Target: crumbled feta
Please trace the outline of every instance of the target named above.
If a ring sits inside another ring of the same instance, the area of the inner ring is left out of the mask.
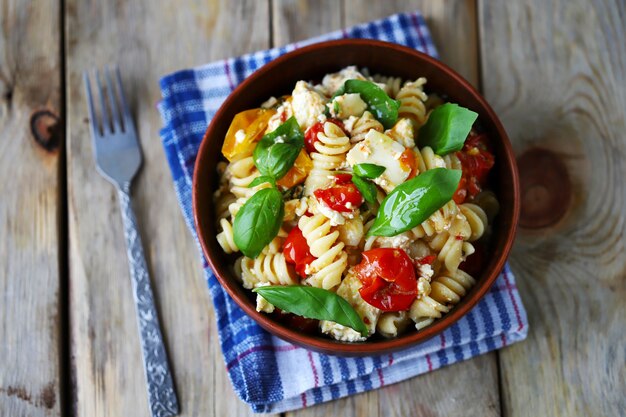
[[[362,285],[359,278],[350,270],[337,289],[337,294],[349,302],[357,313],[363,320],[370,334],[374,332],[381,310],[378,309],[365,302],[360,295],[359,290]],[[366,340],[359,333],[349,328],[330,321],[321,321],[320,324],[322,333],[330,334],[334,339],[353,342]]]
[[[341,225],[345,223],[346,219],[340,212],[336,211],[329,207],[323,202],[318,201],[317,207],[320,213],[327,217],[330,221],[331,226]]]
[[[294,115],[301,129],[304,130],[316,123],[319,115],[325,113],[325,100],[320,93],[315,90],[311,85],[304,81],[298,81],[292,93],[292,107]]]
[[[256,301],[256,311],[260,312],[271,313],[273,312],[275,307],[265,299],[259,294],[257,294]]]
[[[281,135],[277,137],[276,137],[274,141],[276,143],[285,143],[285,141],[286,137],[282,135]]]
[[[429,295],[431,291],[430,280],[423,277],[418,278],[417,289],[417,298],[420,299]]]
[[[322,83],[329,95],[333,95],[340,87],[342,87],[345,81],[351,79],[366,80],[366,78],[357,70],[356,66],[349,66],[336,73],[328,74],[323,78]]]
[[[430,264],[422,264],[417,267],[418,272],[418,275],[430,281],[430,280],[434,274],[434,270]]]
[[[373,243],[373,247],[384,248],[398,248],[407,251],[414,238],[410,231],[408,232],[404,232],[392,237],[385,237],[381,236],[375,238],[375,242]]]
[[[321,321],[320,324],[321,330],[322,332],[331,336],[336,340],[347,342],[356,342],[365,341],[367,337],[364,337],[358,332],[350,328],[331,321]]]
[[[276,113],[270,118],[268,122],[268,126],[265,132],[266,134],[271,132],[275,130],[279,126],[283,123],[283,119],[285,120],[290,118],[293,114],[293,110],[291,100],[287,99],[276,109]]]
[[[329,106],[331,115],[337,118],[344,119],[352,116],[359,117],[364,113],[367,108],[367,104],[362,100],[359,94],[345,94],[334,98],[334,99]]]
[[[245,132],[243,129],[239,129],[239,130],[235,132],[235,142],[238,143],[242,143],[245,138],[246,137]]]
[[[390,138],[391,137],[371,129],[366,135],[364,140],[356,144],[347,154],[347,164],[352,167],[357,164],[362,163],[371,163],[383,166],[386,168],[382,175],[372,180],[388,193],[408,178],[411,168],[402,164],[398,163],[398,159],[405,150],[404,146]]]
[[[343,121],[344,127],[347,133],[351,133],[354,127],[354,125],[359,118],[354,116],[350,116],[345,120]]]
[[[385,132],[389,136],[396,140],[406,148],[411,148],[415,147],[415,133],[414,129],[413,124],[410,119],[406,118],[400,118],[395,124],[392,128]]]

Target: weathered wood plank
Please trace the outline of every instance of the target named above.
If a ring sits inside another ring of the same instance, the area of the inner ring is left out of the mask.
[[[76,387],[74,408],[78,417],[149,415],[127,263],[118,205],[113,188],[96,173],[91,151],[81,73],[84,69],[116,62],[120,65],[125,88],[135,115],[144,156],[144,166],[133,188],[134,204],[149,266],[183,416],[251,415],[249,408],[237,399],[227,377],[218,343],[213,310],[202,274],[197,249],[182,219],[158,135],[161,124],[155,104],[160,98],[157,79],[167,72],[269,46],[269,2],[247,1],[176,2],[147,0],[128,2],[89,2],[66,0],[67,14],[68,180],[69,186],[71,289],[71,346]]]
[[[60,190],[60,166],[63,140],[62,123],[56,124],[62,111],[59,12],[58,2],[43,1],[35,9],[20,1],[4,1],[0,7],[0,186],[0,290],[0,416],[57,416],[61,415],[60,392],[60,314],[60,276],[64,253],[60,246],[62,208]],[[39,143],[35,140],[29,124],[34,116],[38,119]],[[51,112],[47,117],[42,111]],[[54,131],[47,132],[50,125]]]
[[[291,414],[298,416],[324,416],[328,415],[359,416],[452,415],[456,414],[490,416],[499,415],[500,407],[499,402],[496,354],[489,354],[376,391],[318,406]],[[473,1],[425,2],[394,1],[390,2],[370,2],[359,0],[345,0],[345,25],[351,25],[383,17],[401,11],[413,11],[418,8],[422,10],[432,30],[443,60],[467,77],[477,86],[478,80],[477,36],[475,14],[475,5]],[[316,7],[304,2],[287,2],[290,11],[282,14],[292,16],[297,8],[315,11],[315,17],[289,22],[278,13],[274,17],[275,37],[279,28],[289,28],[278,33],[288,32],[293,39],[285,39],[290,41],[320,34],[336,27],[324,27],[323,31],[309,26],[308,22],[328,22],[338,13],[330,7]],[[280,7],[283,2],[275,2]]]
[[[347,25],[364,22],[377,18],[381,18],[394,13],[419,10],[423,15],[427,23],[435,44],[440,55],[440,59],[457,71],[473,84],[478,87],[479,79],[478,37],[475,0],[447,0],[443,1],[413,0],[393,0],[381,2],[369,2],[362,0],[346,0],[345,12]]]
[[[273,40],[274,46],[280,46],[289,43],[304,40],[325,33],[340,29],[342,26],[342,5],[343,1],[325,0],[318,1],[302,0],[274,0],[273,3]]]
[[[626,164],[626,89],[626,15],[623,1],[556,1],[548,3],[538,0],[521,3],[504,1],[480,3],[481,46],[484,92],[500,115],[519,155],[522,184],[522,225],[511,260],[529,316],[530,331],[528,340],[501,352],[503,410],[507,416],[555,416],[624,415],[626,408],[625,324],[626,270],[625,246]],[[549,214],[560,211],[564,214],[555,218]]]

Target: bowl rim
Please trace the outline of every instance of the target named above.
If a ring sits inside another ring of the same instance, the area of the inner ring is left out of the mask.
[[[396,51],[414,56],[426,62],[456,81],[473,96],[485,108],[487,118],[491,120],[502,143],[505,159],[504,163],[510,167],[513,201],[511,225],[506,234],[506,240],[499,257],[488,275],[483,274],[481,282],[474,287],[470,298],[464,299],[464,303],[456,306],[449,312],[429,326],[422,330],[395,338],[372,342],[367,341],[354,343],[337,341],[295,331],[272,319],[269,315],[259,312],[252,306],[239,298],[235,288],[242,285],[237,281],[221,275],[207,240],[200,226],[201,215],[198,211],[199,189],[199,170],[194,168],[192,188],[192,211],[197,235],[209,266],[221,285],[245,313],[266,330],[286,341],[315,351],[345,356],[359,356],[390,353],[422,343],[439,334],[451,326],[470,311],[487,293],[503,269],[513,244],[520,213],[520,201],[519,176],[516,161],[511,143],[501,122],[485,98],[462,76],[445,64],[431,56],[411,48],[393,43],[369,39],[340,39],[316,43],[295,49],[265,64],[249,76],[232,91],[215,114],[206,130],[196,158],[196,163],[204,159],[203,155],[208,152],[210,138],[223,114],[237,95],[246,90],[255,79],[271,71],[285,61],[310,52],[325,48],[361,45],[395,49]]]

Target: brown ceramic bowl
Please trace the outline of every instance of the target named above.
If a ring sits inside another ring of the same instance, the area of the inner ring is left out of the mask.
[[[427,55],[405,47],[379,41],[350,39],[320,43],[298,49],[272,61],[255,72],[233,91],[216,114],[207,130],[196,161],[193,185],[193,212],[198,235],[205,255],[222,286],[245,312],[267,330],[285,340],[320,352],[343,355],[363,355],[378,354],[408,347],[424,341],[438,334],[461,318],[484,296],[502,270],[513,242],[519,213],[519,189],[517,168],[511,145],[504,129],[491,107],[469,83],[449,67]],[[257,107],[269,97],[290,93],[297,80],[319,80],[327,73],[335,72],[349,65],[369,68],[371,72],[411,79],[424,76],[428,79],[427,90],[447,95],[450,100],[479,113],[479,122],[489,135],[494,145],[496,161],[493,187],[499,199],[501,210],[495,220],[493,237],[490,244],[490,259],[472,290],[446,315],[421,331],[410,331],[394,339],[379,339],[358,343],[339,342],[322,335],[303,334],[290,328],[267,315],[256,311],[252,293],[242,287],[231,271],[233,258],[225,255],[216,239],[215,213],[212,197],[218,183],[215,166],[221,157],[221,148],[225,135],[234,116],[241,111]]]

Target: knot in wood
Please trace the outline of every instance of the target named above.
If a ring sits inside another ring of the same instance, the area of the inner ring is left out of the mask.
[[[49,110],[44,109],[33,112],[30,119],[30,128],[34,139],[41,147],[50,152],[55,151],[59,146],[61,142],[63,134],[63,127],[60,119],[56,114]]]
[[[571,202],[571,183],[566,167],[559,157],[553,152],[547,149],[535,148],[527,151],[518,158],[518,165],[520,173],[521,201],[520,227],[530,229],[538,229],[548,227],[557,223],[566,214]]]

